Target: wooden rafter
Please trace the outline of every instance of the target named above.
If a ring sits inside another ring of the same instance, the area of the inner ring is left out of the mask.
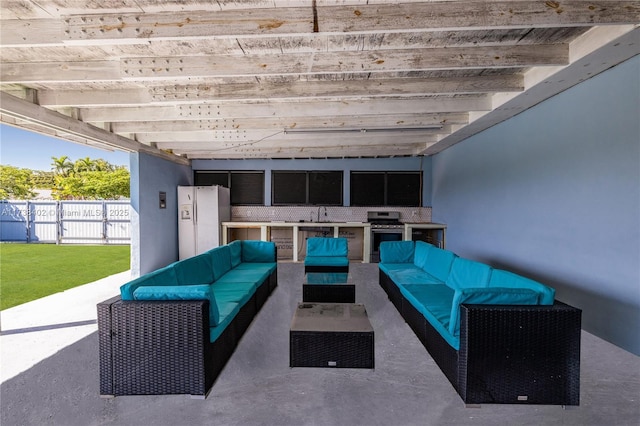
[[[268,158],[427,155],[437,153],[639,53],[640,1],[550,1],[516,0],[511,1],[315,0],[315,11],[308,0],[219,0],[159,1],[151,0],[89,2],[70,0],[25,0],[0,3],[0,90],[4,99],[0,116],[2,122],[78,142],[131,151],[146,151],[183,163],[193,158]],[[318,130],[318,134],[293,134],[299,129]]]

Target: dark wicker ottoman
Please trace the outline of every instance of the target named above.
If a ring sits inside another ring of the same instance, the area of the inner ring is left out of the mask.
[[[313,272],[305,274],[305,280],[303,284],[303,302],[314,303],[320,303],[324,302],[333,303],[355,303],[355,285],[350,274],[343,272]]]
[[[359,304],[326,303],[320,304],[300,303],[294,314],[290,331],[290,367],[324,367],[347,368],[374,368],[374,331],[368,319],[364,305]]]

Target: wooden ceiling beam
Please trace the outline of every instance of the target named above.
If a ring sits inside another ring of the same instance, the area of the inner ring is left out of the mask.
[[[117,106],[127,106],[170,103],[200,103],[210,101],[236,100],[245,101],[256,100],[350,98],[371,98],[376,97],[472,94],[498,92],[521,92],[524,88],[523,76],[514,74],[477,77],[437,78],[430,79],[416,78],[382,79],[335,81],[311,81],[277,82],[265,81],[250,83],[226,83],[153,86],[146,88],[109,89],[103,90],[41,90],[38,95],[39,105],[53,107],[75,106],[80,107]]]
[[[437,141],[436,135],[417,132],[410,132],[415,134],[407,134],[399,132],[374,133],[373,134],[365,133],[360,136],[349,134],[332,133],[328,134],[306,135],[308,137],[302,137],[295,135],[286,135],[279,133],[270,138],[242,141],[227,141],[217,140],[205,141],[187,140],[179,142],[159,141],[153,143],[159,148],[169,148],[175,151],[196,150],[204,151],[210,149],[214,151],[219,150],[227,150],[244,148],[265,149],[312,148],[312,147],[329,149],[339,147],[343,148],[356,147],[400,147],[408,144],[433,143]]]
[[[159,80],[165,78],[222,77],[243,76],[296,75],[305,75],[335,73],[398,72],[437,70],[493,68],[516,68],[536,66],[564,65],[568,63],[568,46],[560,44],[548,45],[458,47],[414,49],[304,53],[228,55],[148,58],[144,57],[121,59],[122,78],[136,81],[143,80]]]
[[[187,80],[203,77],[263,76],[282,75],[296,75],[360,73],[375,72],[408,72],[438,70],[496,68],[517,68],[539,66],[565,65],[569,63],[569,50],[567,44],[547,45],[458,47],[440,48],[310,53],[233,55],[170,57],[141,57],[107,61],[49,62],[0,62],[0,79],[6,84],[36,82],[40,83],[85,81],[90,82],[120,81],[125,80],[134,82],[172,80]]]
[[[79,110],[79,117],[86,122],[123,122],[181,120],[248,119],[288,117],[293,126],[298,118],[329,117],[345,117],[390,115],[419,114],[464,113],[471,111],[489,111],[492,106],[490,97],[483,95],[461,95],[453,97],[437,97],[398,99],[382,99],[376,98],[365,100],[337,101],[329,100],[322,101],[278,102],[258,102],[208,103],[199,105],[155,106],[116,108],[83,108]]]
[[[210,150],[201,151],[195,150],[185,150],[175,149],[175,153],[194,159],[232,159],[269,158],[334,158],[373,157],[380,156],[384,157],[395,156],[415,156],[418,152],[424,148],[424,143],[415,143],[417,144],[398,146],[357,146],[352,148],[348,146],[341,147],[337,146],[333,148],[321,147],[298,147],[276,148],[272,149],[266,148],[256,148],[250,147],[230,149]]]
[[[468,113],[405,114],[395,114],[391,113],[370,116],[345,116],[289,117],[238,118],[211,120],[184,120],[117,122],[111,123],[111,130],[116,133],[158,133],[174,131],[207,130],[248,129],[262,128],[272,131],[294,128],[365,128],[377,126],[399,126],[416,127],[436,125],[463,125],[468,123],[469,117]]]
[[[56,19],[6,19],[1,21],[0,28],[4,46],[20,45],[25,46],[60,44],[82,44],[87,45],[129,43],[144,43],[149,40],[188,39],[242,37],[276,37],[297,34],[309,34],[314,32],[314,11],[309,1],[308,7],[265,7],[219,10],[220,2],[216,4],[206,4],[199,10],[184,10],[168,7],[160,12],[137,13],[126,9],[119,13],[97,9],[91,13],[81,14],[82,10]],[[504,28],[565,27],[624,24],[630,24],[640,21],[640,2],[636,1],[530,1],[432,2],[416,2],[392,4],[329,5],[316,7],[318,33],[364,33],[500,29]]]
[[[564,27],[630,23],[640,21],[640,1],[568,1],[564,0],[560,2],[552,1],[474,1],[459,2],[455,1],[390,4],[373,4],[348,6],[318,7],[319,31],[324,32],[369,32],[373,29],[389,31],[430,30],[436,31],[453,30],[481,30],[505,28]]]
[[[153,133],[136,133],[136,141],[147,144],[155,143],[159,144],[166,143],[182,147],[192,143],[209,145],[219,143],[231,144],[229,145],[263,142],[270,145],[282,144],[286,145],[295,142],[310,144],[331,144],[331,141],[340,141],[348,137],[351,142],[355,145],[362,143],[384,143],[389,144],[391,139],[393,143],[403,143],[408,140],[412,141],[426,139],[437,141],[436,134],[448,134],[452,131],[450,126],[435,127],[431,129],[427,128],[410,128],[397,126],[385,128],[381,127],[360,129],[356,128],[314,129],[310,133],[303,132],[299,133],[282,129],[276,131],[264,129],[200,131]]]

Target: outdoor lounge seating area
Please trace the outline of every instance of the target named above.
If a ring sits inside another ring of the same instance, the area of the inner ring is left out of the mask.
[[[470,260],[422,241],[383,242],[380,246],[379,284],[466,404],[486,403],[580,405],[580,350],[581,310],[554,300],[555,290],[532,280]],[[105,396],[128,395],[186,394],[205,397],[251,323],[277,284],[276,246],[273,242],[238,240],[175,263],[121,285],[121,295],[98,304],[98,322],[100,341],[100,394]],[[332,253],[346,254],[341,250],[343,238],[311,238],[313,250],[323,258]]]
[[[189,394],[204,398],[255,316],[277,285],[276,247],[274,243],[258,241],[235,241],[229,244],[212,249],[202,254],[179,261],[135,279],[120,288],[121,295],[98,304],[98,322],[100,341],[100,394],[105,396],[159,394]]]
[[[494,403],[580,405],[580,348],[581,310],[554,300],[554,289],[521,276],[460,257],[453,253],[424,242],[400,241],[380,244],[379,282],[396,308],[407,322],[466,404]]]

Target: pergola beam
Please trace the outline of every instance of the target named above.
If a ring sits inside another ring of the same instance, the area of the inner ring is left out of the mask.
[[[496,92],[521,92],[524,88],[524,79],[520,74],[477,77],[421,78],[353,80],[347,81],[269,81],[265,80],[251,83],[207,83],[179,85],[153,85],[147,88],[114,89],[96,90],[40,90],[38,93],[39,105],[58,108],[69,106],[81,107],[114,106],[133,106],[149,104],[159,105],[170,103],[201,103],[207,101],[217,101],[234,100],[240,101],[298,99],[363,98],[406,96],[473,94]]]
[[[457,47],[440,48],[310,53],[193,56],[138,57],[124,58],[120,60],[63,62],[4,62],[0,64],[0,76],[4,84],[33,82],[46,83],[82,81],[104,82],[109,81],[159,81],[170,78],[187,80],[198,78],[253,76],[334,74],[377,72],[394,72],[494,68],[517,68],[539,66],[565,65],[569,63],[569,52],[567,44],[549,45]]]
[[[3,20],[0,25],[4,45],[30,46],[59,44],[142,43],[151,40],[239,37],[276,37],[313,33],[315,29],[322,33],[346,33],[480,30],[509,28],[558,27],[628,24],[640,21],[640,1],[521,1],[443,2],[417,2],[393,4],[332,5],[313,8],[310,1],[307,7],[264,8],[212,10],[209,3],[200,10],[165,13],[142,13],[131,12],[113,13],[109,10],[91,14],[72,14],[56,19]],[[314,12],[317,18],[314,28]]]

